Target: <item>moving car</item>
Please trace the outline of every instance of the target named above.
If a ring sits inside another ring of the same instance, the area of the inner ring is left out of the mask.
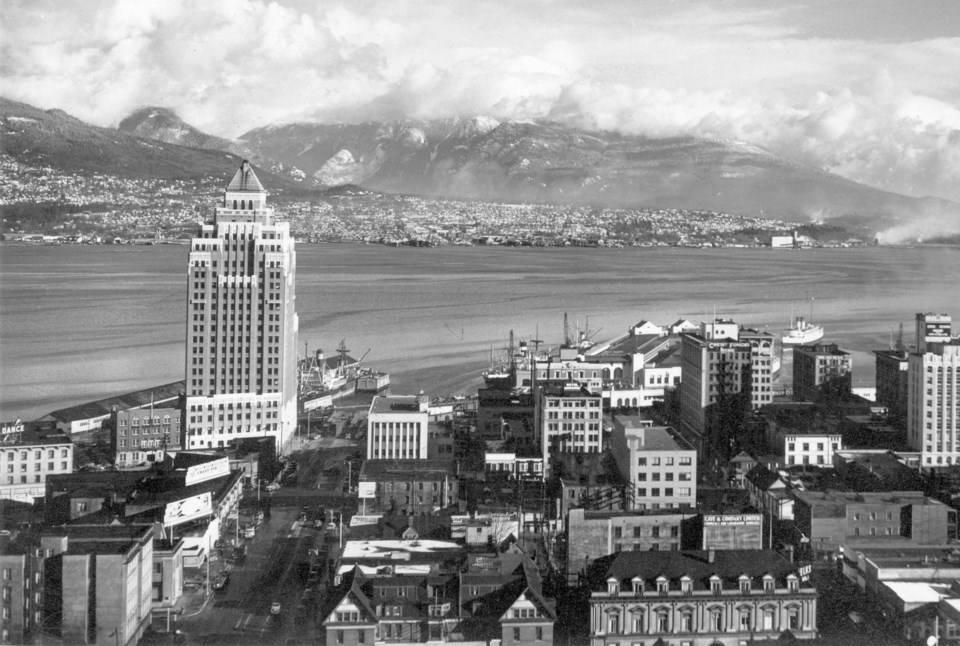
[[[212,585],[213,589],[216,591],[220,591],[224,590],[229,582],[229,572],[224,571],[218,574]]]

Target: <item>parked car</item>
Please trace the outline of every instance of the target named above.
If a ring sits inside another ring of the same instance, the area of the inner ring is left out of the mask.
[[[275,491],[281,488],[281,485],[277,482],[272,482],[265,487],[269,491]]]
[[[251,525],[243,527],[243,534],[244,538],[255,538],[255,527]]]
[[[218,574],[214,581],[212,586],[215,591],[220,591],[224,590],[229,582],[229,572],[224,571]]]
[[[270,614],[275,616],[281,614],[282,607],[280,601],[274,601],[271,605]]]

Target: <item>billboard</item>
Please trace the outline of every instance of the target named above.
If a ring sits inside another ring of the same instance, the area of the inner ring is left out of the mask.
[[[704,526],[759,526],[761,523],[761,514],[745,514],[735,515],[725,514],[723,515],[704,515],[703,520]]]
[[[201,494],[176,501],[167,503],[164,513],[163,527],[172,527],[213,513],[212,496],[212,492],[206,492]]]
[[[376,483],[372,481],[362,481],[358,483],[358,497],[362,499],[370,499],[376,497]]]
[[[225,457],[218,459],[192,466],[186,468],[185,486],[190,486],[198,483],[228,475],[230,471],[229,458]]]

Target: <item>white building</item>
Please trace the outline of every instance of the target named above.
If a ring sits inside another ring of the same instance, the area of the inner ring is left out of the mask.
[[[0,499],[7,499],[34,504],[35,498],[44,498],[47,477],[52,474],[67,474],[73,472],[73,444],[71,440],[50,425],[34,422],[25,424],[19,421],[0,425]]]
[[[800,435],[787,435],[784,439],[784,457],[786,466],[799,465],[811,465],[823,468],[833,468],[833,457],[836,452],[843,450],[842,441],[842,435],[836,434],[802,434]]]
[[[592,393],[586,388],[575,382],[547,382],[538,385],[538,390],[535,394],[535,425],[540,433],[544,463],[549,471],[549,458],[552,453],[599,453],[603,451],[602,418],[602,402],[601,395]]]
[[[651,510],[677,508],[691,508],[696,506],[697,454],[670,427],[655,427],[643,420],[629,416],[614,416],[609,446],[621,474],[633,487],[632,510]]]
[[[428,459],[428,445],[429,399],[421,394],[417,396],[376,396],[371,403],[368,414],[367,451],[366,457],[371,460],[392,459]]]
[[[298,319],[295,310],[295,250],[288,223],[274,223],[273,209],[266,205],[266,191],[245,160],[224,193],[222,205],[216,209],[213,222],[201,226],[200,237],[192,239],[188,270],[188,304],[186,334],[186,450],[226,447],[230,441],[246,437],[273,436],[281,448],[297,426],[297,343]]]
[[[908,441],[912,449],[920,452],[921,466],[934,466],[960,464],[960,428],[958,404],[960,400],[960,341],[955,340],[947,343],[926,343],[927,352],[909,355],[907,421]]]

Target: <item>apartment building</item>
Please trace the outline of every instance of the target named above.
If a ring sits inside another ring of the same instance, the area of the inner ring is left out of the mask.
[[[850,355],[835,344],[812,344],[796,346],[793,351],[793,398],[797,401],[825,402],[830,401],[841,401],[851,396],[852,360]]]
[[[697,464],[697,454],[678,433],[669,427],[656,427],[648,425],[637,417],[617,415],[612,417],[612,431],[610,437],[611,451],[621,475],[633,487],[632,509],[645,510],[692,508],[696,506]]]

